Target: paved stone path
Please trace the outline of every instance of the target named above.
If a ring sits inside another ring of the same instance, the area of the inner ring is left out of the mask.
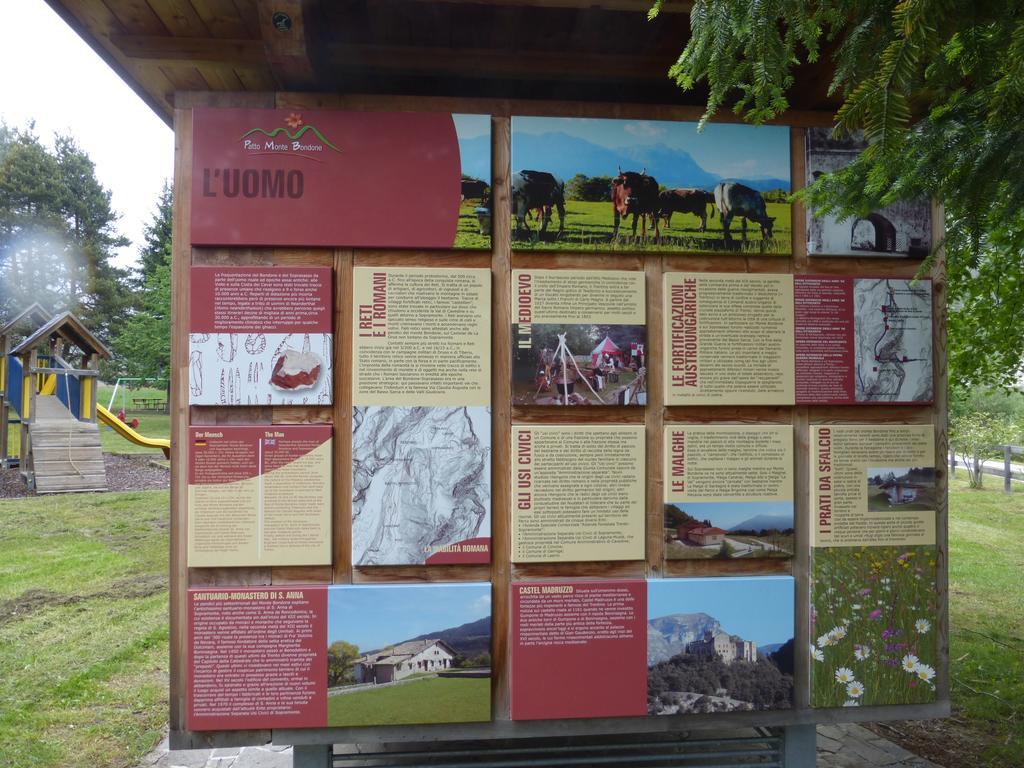
[[[943,768],[934,763],[914,755],[901,747],[856,724],[818,726],[817,743],[817,768]],[[292,768],[291,747],[272,746],[175,751],[168,752],[166,739],[144,759],[139,768]]]
[[[817,727],[817,768],[943,768],[935,763],[917,756],[888,740],[857,724],[844,724],[840,725],[822,725]]]

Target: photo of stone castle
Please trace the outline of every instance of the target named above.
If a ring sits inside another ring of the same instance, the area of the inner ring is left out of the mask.
[[[648,714],[656,715],[792,708],[793,698],[794,623],[794,581],[788,576],[649,580],[648,585]]]

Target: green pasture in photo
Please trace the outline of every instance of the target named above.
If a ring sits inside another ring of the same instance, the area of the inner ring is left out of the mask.
[[[641,223],[637,225],[636,238],[632,236],[632,217],[621,220],[618,236],[613,242],[613,210],[611,202],[593,202],[567,201],[564,234],[555,240],[558,229],[558,213],[554,211],[544,239],[538,239],[539,221],[530,219],[526,222],[530,232],[513,239],[512,246],[515,250],[553,250],[590,251],[723,253],[730,251],[724,246],[722,225],[712,206],[708,205],[707,231],[700,232],[700,218],[688,213],[673,213],[671,227],[661,227],[661,241],[656,243],[649,221],[647,240],[641,240]],[[759,225],[748,221],[746,242],[742,241],[740,218],[734,218],[730,228],[734,249],[748,255],[789,255],[792,251],[791,204],[767,202],[768,216],[775,217],[772,240],[762,242]]]
[[[491,238],[490,233],[481,236],[479,229],[480,225],[475,209],[481,204],[479,200],[463,201],[460,208],[457,231],[453,247],[457,249],[472,249],[491,250]]]
[[[328,726],[355,726],[484,721],[490,720],[491,678],[449,678],[435,677],[328,697]]]
[[[868,484],[868,511],[930,511],[935,509],[934,492],[930,489],[923,489],[913,501],[896,504],[891,503],[885,491]]]

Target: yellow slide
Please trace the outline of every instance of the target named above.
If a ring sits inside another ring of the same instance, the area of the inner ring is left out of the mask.
[[[49,374],[44,380],[42,387],[40,388],[39,395],[46,396],[50,396],[56,394],[56,387],[57,377],[53,374]]]
[[[97,420],[109,426],[123,438],[133,443],[141,446],[161,449],[166,457],[170,459],[170,440],[163,439],[148,438],[140,434],[123,422],[114,414],[97,402]]]

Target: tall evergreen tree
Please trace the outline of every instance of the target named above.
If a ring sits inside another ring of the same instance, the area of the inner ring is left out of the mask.
[[[690,14],[691,36],[669,75],[685,90],[705,85],[708,91],[706,119],[727,106],[757,123],[785,112],[797,65],[817,62],[824,48],[831,50],[831,92],[844,100],[835,117],[840,132],[863,130],[869,149],[845,170],[822,176],[803,196],[814,208],[843,217],[861,215],[896,200],[931,194],[945,206],[947,238],[950,380],[955,385],[994,384],[1010,386],[1020,374],[1024,352],[1024,173],[1024,14],[1024,0],[780,0],[754,3],[738,0],[695,0]],[[661,2],[656,0],[650,15],[656,15]]]
[[[171,299],[171,263],[172,253],[171,230],[173,199],[172,186],[166,182],[158,197],[156,208],[151,221],[145,228],[143,245],[140,251],[138,272],[134,279],[137,302],[136,310],[125,323],[115,343],[115,350],[119,358],[120,370],[130,376],[143,377],[168,377],[170,353],[171,323],[170,309]]]
[[[166,253],[170,250],[172,227],[173,197],[172,185],[166,180],[157,200],[157,206],[151,221],[144,229],[144,242],[140,251],[137,271],[136,284],[141,287],[166,262]]]
[[[129,244],[117,231],[117,216],[111,206],[111,194],[98,181],[92,161],[70,136],[56,136],[54,150],[48,150],[30,128],[24,130],[14,129],[0,125],[0,310],[0,316],[9,317],[35,301],[56,312],[68,310],[77,313],[96,334],[109,341],[128,312],[130,296],[126,288],[127,272],[110,264],[115,249]]]

